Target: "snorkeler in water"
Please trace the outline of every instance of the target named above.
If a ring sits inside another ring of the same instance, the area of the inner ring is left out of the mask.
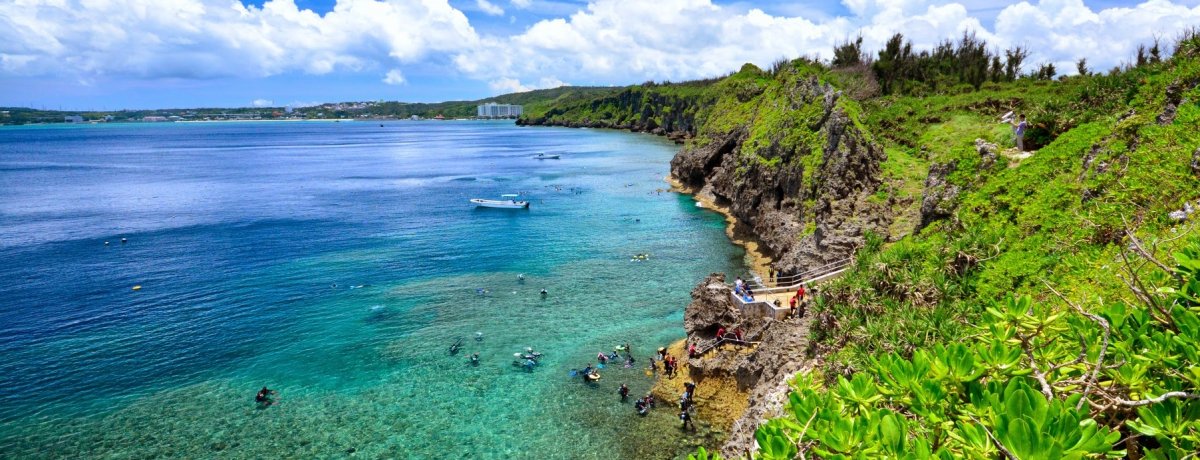
[[[264,386],[257,394],[255,398],[256,402],[263,407],[269,406],[275,403],[273,396],[277,395],[277,392],[268,388],[269,387]]]

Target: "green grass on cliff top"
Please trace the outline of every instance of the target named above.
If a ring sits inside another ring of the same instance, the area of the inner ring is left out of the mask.
[[[881,352],[910,350],[963,339],[984,309],[1008,295],[1025,293],[1050,301],[1042,280],[1064,287],[1073,298],[1110,299],[1128,297],[1128,289],[1116,276],[1125,227],[1135,228],[1147,240],[1167,239],[1176,227],[1166,214],[1200,198],[1200,182],[1191,167],[1192,153],[1200,147],[1200,67],[1195,59],[1177,59],[1111,76],[1073,77],[1057,82],[1022,81],[960,95],[880,98],[864,103],[867,125],[889,149],[889,163],[908,155],[906,168],[927,168],[930,163],[957,162],[950,181],[965,190],[958,197],[954,215],[892,245],[872,244],[858,256],[858,269],[827,287],[830,301],[822,308],[837,318],[837,328],[825,331],[821,346],[834,352],[826,361],[835,373],[860,369],[865,359]],[[1032,125],[1029,141],[1039,150],[1011,168],[1003,158],[992,168],[983,168],[973,145],[976,138],[1011,147],[1011,136],[1006,125],[997,124],[1000,115],[1011,109],[1028,114]],[[1169,84],[1185,86],[1175,120],[1163,126],[1158,123]],[[894,168],[884,166],[890,176],[901,173]]]

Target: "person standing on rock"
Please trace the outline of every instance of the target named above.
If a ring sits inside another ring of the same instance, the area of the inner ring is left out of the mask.
[[[1019,119],[1015,119],[1009,122],[1013,128],[1016,147],[1019,151],[1024,152],[1025,150],[1023,142],[1023,138],[1028,126],[1025,114],[1020,114]]]
[[[691,431],[695,429],[690,413],[687,409],[683,409],[680,414],[680,418],[682,422],[682,429],[687,430],[690,426]]]

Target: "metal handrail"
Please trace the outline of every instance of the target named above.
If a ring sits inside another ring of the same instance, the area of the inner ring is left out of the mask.
[[[743,280],[744,284],[748,285],[752,290],[763,291],[771,289],[790,288],[795,288],[805,284],[813,280],[837,271],[842,270],[850,266],[853,262],[852,257],[843,259],[810,269],[800,273],[778,277],[772,282],[764,282],[761,277],[756,274],[751,280]],[[797,278],[803,281],[796,282]]]

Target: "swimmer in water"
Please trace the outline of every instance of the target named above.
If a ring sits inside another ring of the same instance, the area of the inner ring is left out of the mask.
[[[265,407],[272,405],[275,402],[272,397],[278,393],[268,388],[265,385],[257,394],[255,400],[260,406]]]

